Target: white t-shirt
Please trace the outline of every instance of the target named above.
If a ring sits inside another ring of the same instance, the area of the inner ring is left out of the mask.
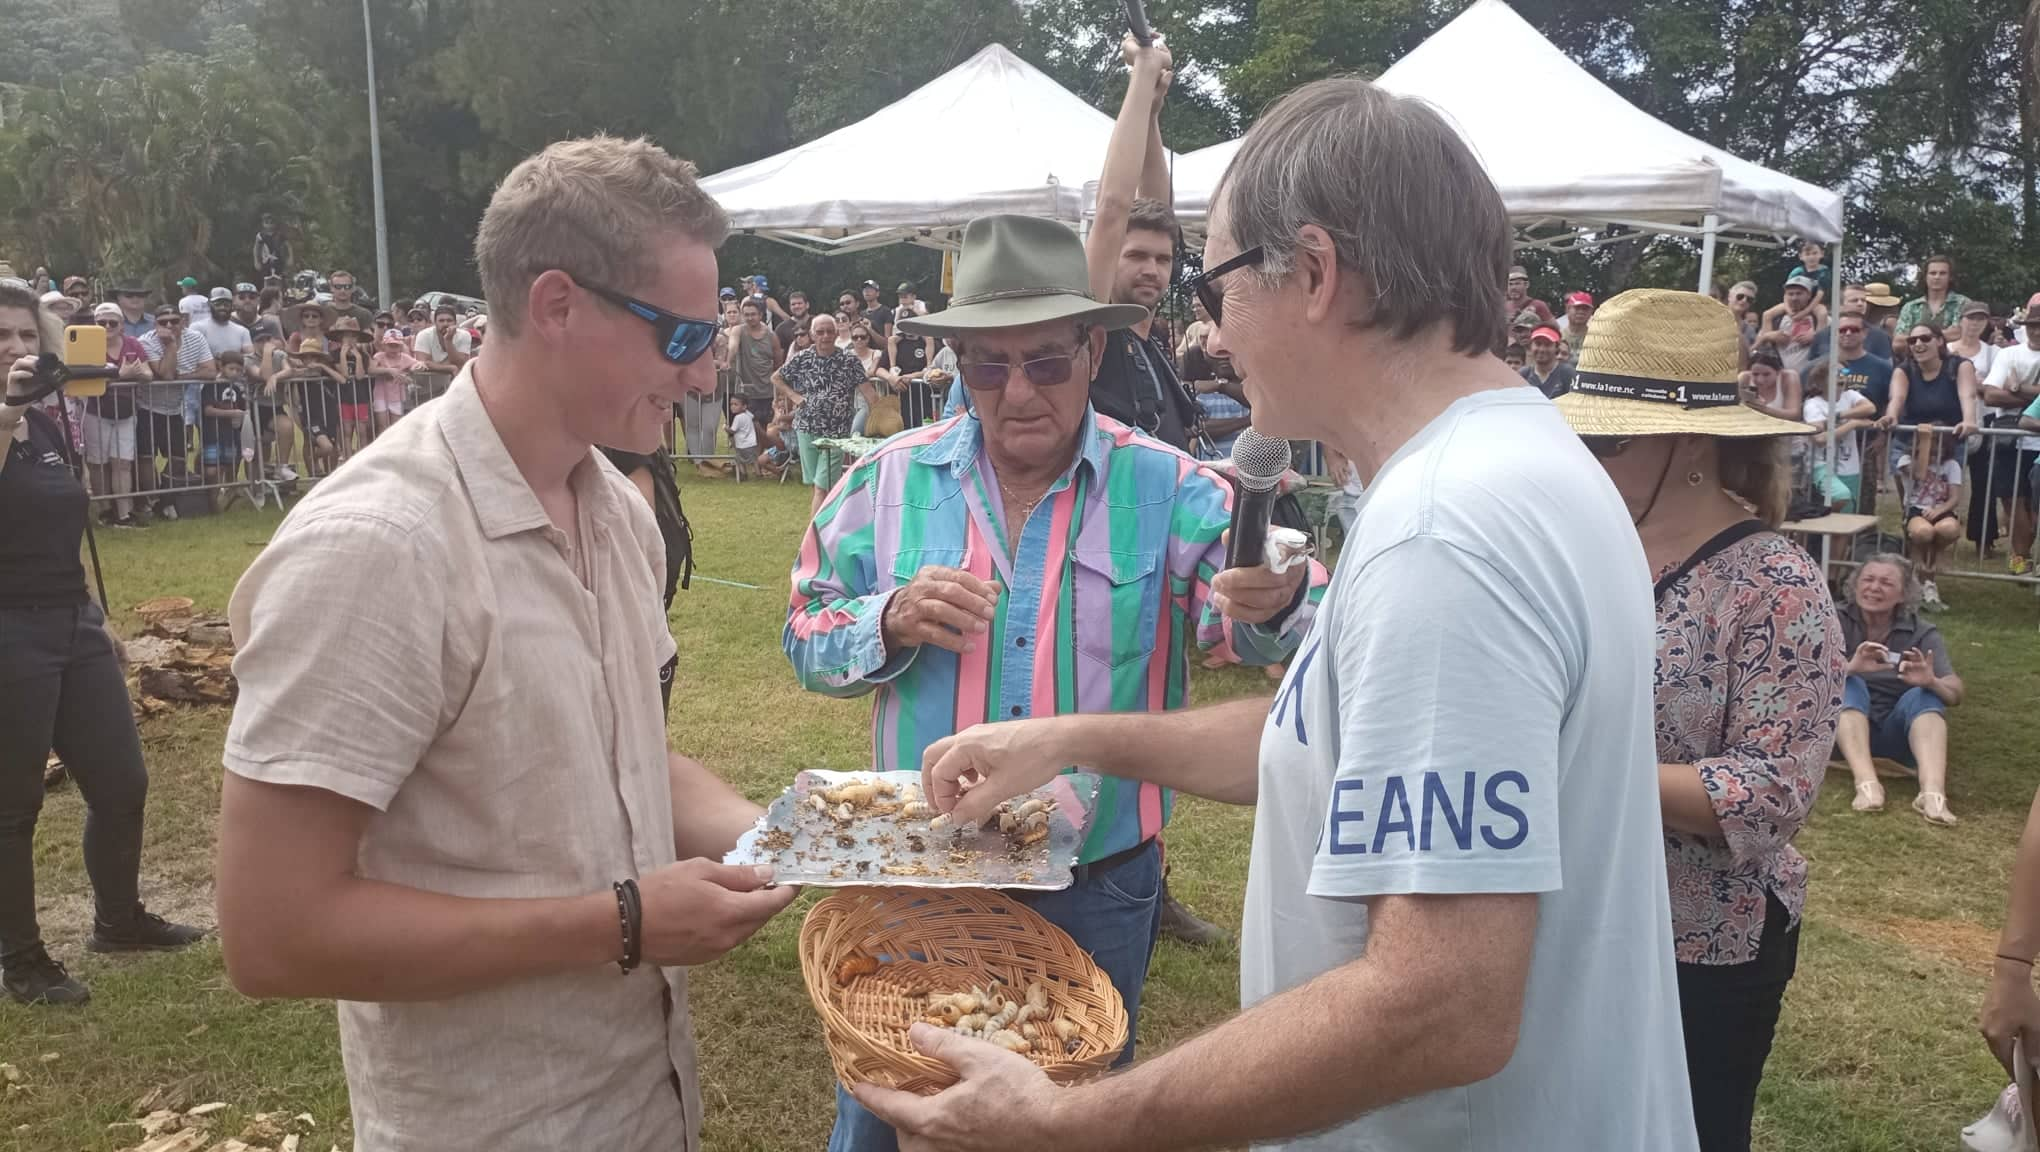
[[[733,447],[737,449],[751,449],[757,447],[757,440],[754,417],[747,411],[735,415],[731,421],[731,437]]]
[[[436,365],[447,365],[451,355],[443,348],[436,327],[428,327],[417,335],[413,343],[414,352],[429,363]],[[455,327],[453,341],[455,352],[465,355],[472,353],[472,337],[465,329]]]
[[[1836,477],[1861,475],[1860,442],[1861,429],[1836,437],[1835,471]],[[1822,431],[1818,435],[1824,435],[1829,411],[1828,402],[1824,394],[1812,394],[1805,399],[1802,419],[1807,423]],[[1853,389],[1844,389],[1838,394],[1836,407],[1838,424],[1842,418],[1838,415],[1868,401],[1861,393]],[[1810,449],[1816,461],[1825,460],[1825,446],[1820,444],[1811,444]]]
[[[1979,377],[1984,386],[2011,389],[2015,387],[2031,394],[2040,382],[2040,351],[2022,343],[1998,350],[1987,377]],[[2040,436],[2022,436],[2019,445],[2022,450],[2040,452]],[[2021,414],[2033,401],[2007,409],[1984,406],[1986,412],[2010,412],[2015,415]]]
[[[1241,949],[1243,1003],[1250,1005],[1360,958],[1368,943],[1368,898],[1398,894],[1537,893],[1538,920],[1517,1049],[1502,1073],[1476,1084],[1401,1101],[1331,1131],[1275,1147],[1316,1150],[1393,1149],[1399,1152],[1572,1152],[1582,1149],[1696,1150],[1677,992],[1657,783],[1652,691],[1655,621],[1646,562],[1622,499],[1551,403],[1527,386],[1460,399],[1403,447],[1364,491],[1329,590],[1272,706],[1261,743],[1258,801]]]
[[[222,323],[213,321],[209,314],[200,319],[194,319],[188,323],[188,329],[203,336],[215,359],[229,350],[241,353],[247,361],[252,362],[254,349],[251,333],[245,326],[231,320]]]

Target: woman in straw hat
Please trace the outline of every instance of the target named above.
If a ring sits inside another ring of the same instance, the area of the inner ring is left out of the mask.
[[[1787,501],[1782,437],[1809,433],[1808,426],[1758,411],[1738,398],[1740,337],[1733,313],[1713,299],[1687,292],[1640,290],[1619,295],[1600,309],[1580,354],[1574,390],[1555,402],[1624,496],[1656,580],[1658,653],[1655,676],[1660,796],[1687,1063],[1701,1148],[1747,1150],[1754,1102],[1785,988],[1794,971],[1807,865],[1790,843],[1814,800],[1835,734],[1844,680],[1843,637],[1818,564],[1776,531]]]

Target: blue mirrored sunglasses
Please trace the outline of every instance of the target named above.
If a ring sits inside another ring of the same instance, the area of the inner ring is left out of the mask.
[[[657,344],[665,358],[676,364],[689,364],[709,350],[722,330],[722,322],[680,316],[643,301],[586,281],[576,280],[581,286],[602,299],[639,317],[652,326]]]

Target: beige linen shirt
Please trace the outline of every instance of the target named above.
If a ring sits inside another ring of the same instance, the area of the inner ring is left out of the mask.
[[[226,768],[252,780],[324,788],[376,808],[359,848],[361,876],[479,899],[566,897],[599,891],[676,859],[659,670],[674,651],[661,606],[663,549],[653,515],[631,485],[595,451],[573,472],[581,553],[552,523],[506,451],[475,388],[470,365],[443,397],[405,418],[315,489],[291,513],[237,587],[230,606],[239,694],[223,758]],[[614,965],[542,977],[427,1003],[340,1002],[338,1022],[360,1152],[440,1152],[445,1148],[694,1152],[700,1113],[683,969],[641,968],[626,978]]]

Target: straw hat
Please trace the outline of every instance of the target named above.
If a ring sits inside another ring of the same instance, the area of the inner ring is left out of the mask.
[[[307,336],[301,340],[296,350],[296,355],[302,358],[311,357],[322,359],[330,359],[323,342],[318,336]]]
[[[1897,307],[1901,301],[1891,290],[1890,286],[1883,282],[1871,282],[1864,285],[1866,303],[1871,306],[1880,307]]]
[[[1600,306],[1576,356],[1574,389],[1555,401],[1572,428],[1582,436],[1625,437],[1680,434],[1737,437],[1808,434],[1811,426],[1773,417],[1742,404],[1739,394],[1740,336],[1734,316],[1724,305],[1699,293],[1641,288],[1622,293]]]

